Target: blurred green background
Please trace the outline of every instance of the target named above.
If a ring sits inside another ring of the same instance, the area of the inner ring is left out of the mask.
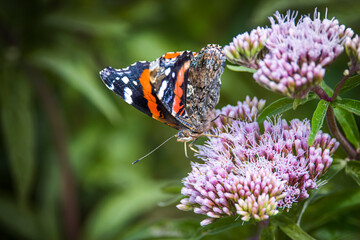
[[[313,14],[315,6],[324,14],[327,6],[329,19],[334,16],[343,24],[360,33],[360,2],[355,0],[341,1],[329,0],[319,1],[309,0],[293,1],[279,0],[247,1],[143,0],[103,0],[62,1],[58,0],[24,1],[1,1],[0,28],[1,75],[0,90],[1,107],[0,170],[0,239],[150,239],[166,238],[186,239],[200,232],[199,223],[202,217],[192,213],[185,213],[175,208],[182,179],[190,170],[190,162],[184,155],[183,145],[173,140],[138,164],[132,165],[133,161],[146,154],[177,131],[148,117],[127,104],[104,86],[98,74],[100,70],[107,66],[122,68],[140,60],[152,61],[166,52],[182,50],[198,51],[209,42],[225,46],[239,33],[261,26],[269,25],[268,17],[278,10],[284,13],[288,9],[298,10],[302,14]],[[221,99],[218,108],[244,100],[246,95],[266,99],[268,103],[281,97],[259,87],[252,79],[251,74],[230,72],[227,68],[222,77]],[[257,226],[247,224],[221,234],[221,239],[242,239],[254,235]],[[347,57],[341,56],[326,74],[326,82],[334,88],[346,65]],[[308,226],[310,233],[321,238],[334,231],[334,218],[316,226]],[[284,115],[293,117],[310,118],[316,103],[310,103]],[[355,186],[351,180],[340,174],[337,185],[330,185],[329,189],[351,188]],[[340,220],[340,229],[347,229],[348,223]],[[355,218],[352,223],[360,228],[360,218]],[[347,95],[359,99],[355,90]],[[205,239],[218,239],[220,235],[210,235]],[[359,205],[354,208],[359,212]]]

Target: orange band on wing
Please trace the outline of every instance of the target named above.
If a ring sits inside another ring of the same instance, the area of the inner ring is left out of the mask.
[[[168,53],[164,55],[164,58],[169,59],[174,58],[180,55],[182,52],[177,52],[173,53]]]
[[[148,103],[148,107],[152,115],[152,117],[159,120],[160,115],[160,111],[157,108],[156,98],[152,95],[152,88],[150,82],[150,73],[149,69],[145,69],[142,73],[139,80],[142,86],[145,99],[147,99]]]
[[[175,113],[179,114],[183,114],[183,111],[180,113],[181,109],[185,108],[183,107],[185,106],[181,105],[181,97],[182,97],[184,93],[182,88],[181,87],[184,82],[184,76],[189,67],[189,62],[185,63],[178,72],[174,90],[175,95],[173,104],[172,109]]]

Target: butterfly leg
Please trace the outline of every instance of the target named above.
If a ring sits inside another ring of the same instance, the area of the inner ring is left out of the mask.
[[[220,114],[218,115],[212,120],[210,121],[213,122],[219,118],[221,116],[225,118],[229,118],[233,120],[236,120],[236,118],[228,116],[224,114]]]
[[[184,141],[184,150],[186,158],[191,159],[188,157],[187,150],[186,141],[185,143]]]
[[[209,137],[221,138],[225,140],[227,139],[223,137],[218,135],[208,134],[202,134],[202,136]]]
[[[196,153],[199,153],[199,151],[193,147],[194,143],[200,138],[198,137],[189,144],[189,148]],[[208,137],[212,137],[221,138],[226,140],[224,137],[216,135],[208,134],[204,134],[204,133],[199,137],[203,136]]]
[[[196,160],[188,156],[187,151],[187,149],[186,142],[184,142],[185,155],[186,157],[187,158],[192,161],[194,161]],[[194,151],[196,149],[191,148],[193,147],[189,145],[189,148]]]
[[[192,141],[189,145],[189,147],[193,152],[198,153],[199,153],[199,151],[193,147],[194,143],[199,139],[197,137],[196,139]]]

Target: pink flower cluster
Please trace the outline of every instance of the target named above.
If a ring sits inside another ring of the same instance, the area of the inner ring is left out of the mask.
[[[270,18],[272,32],[266,42],[266,46],[269,52],[259,63],[259,68],[254,75],[254,79],[261,85],[271,90],[293,98],[301,98],[305,97],[313,86],[320,84],[325,74],[325,68],[333,62],[344,50],[343,43],[343,35],[353,35],[352,29],[345,29],[345,25],[339,25],[338,19],[320,19],[320,14],[315,11],[313,20],[308,16],[302,16],[296,24],[295,20],[296,14],[289,12],[283,17],[278,11],[275,15],[276,19]]]
[[[325,73],[325,68],[331,64],[344,50],[344,39],[352,37],[354,33],[351,29],[347,28],[343,25],[339,25],[339,21],[335,18],[327,19],[326,13],[324,19],[320,19],[320,14],[315,10],[313,19],[308,16],[303,16],[296,22],[297,13],[288,11],[286,15],[282,15],[278,12],[275,13],[275,18],[270,17],[271,26],[269,29],[259,28],[251,32],[250,37],[245,38],[248,34],[242,34],[235,38],[233,42],[224,47],[224,54],[230,62],[252,68],[257,70],[253,76],[257,83],[270,90],[292,98],[304,98],[313,87],[320,84],[324,77]],[[244,53],[252,52],[252,54],[242,54]]]
[[[235,119],[247,122],[251,122],[256,121],[256,118],[260,111],[264,108],[266,101],[262,99],[258,100],[255,96],[252,100],[248,95],[244,102],[238,101],[236,106],[229,105],[222,108],[221,110],[217,109],[216,112],[217,119],[213,123],[213,127],[216,127],[222,131],[223,131],[226,125],[232,123],[233,119]]]
[[[225,126],[219,121],[211,132],[219,137],[211,137],[203,146],[199,146],[198,156],[204,163],[192,163],[192,170],[187,177],[183,179],[184,186],[181,193],[186,196],[177,207],[182,210],[192,210],[196,213],[208,216],[200,225],[208,225],[217,219],[226,216],[240,216],[243,221],[253,220],[258,221],[264,220],[284,209],[290,209],[293,203],[300,201],[309,197],[309,190],[318,188],[318,179],[325,174],[332,162],[332,155],[339,145],[337,141],[327,134],[319,132],[316,137],[315,142],[311,147],[307,144],[310,131],[310,125],[308,121],[292,120],[290,124],[278,117],[272,121],[268,120],[264,122],[264,129],[262,133],[257,122],[252,121],[248,118],[244,120],[233,120]],[[263,101],[263,100],[248,101],[233,107],[228,106],[218,111],[227,116],[240,112],[239,109],[251,109]]]
[[[233,38],[233,42],[226,46],[225,46],[223,50],[227,60],[235,64],[245,66],[251,68],[257,68],[258,60],[263,58],[264,51],[261,51],[265,48],[265,43],[271,31],[272,30],[259,27],[251,31],[250,34],[246,32],[237,36]]]

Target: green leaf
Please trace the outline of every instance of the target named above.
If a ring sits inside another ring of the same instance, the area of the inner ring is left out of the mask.
[[[292,224],[282,225],[280,225],[280,229],[289,237],[294,240],[314,240],[314,238],[312,237],[299,227],[297,224],[293,223]]]
[[[351,160],[352,161],[348,161],[346,167],[346,173],[352,177],[360,187],[360,163],[359,161]]]
[[[320,100],[316,109],[313,115],[311,123],[311,132],[309,136],[308,143],[310,147],[314,142],[315,138],[317,134],[321,128],[323,124],[324,119],[326,115],[327,110],[329,106],[329,102],[323,101],[325,100]]]
[[[143,220],[135,226],[129,231],[124,234],[125,235],[122,239],[130,240],[149,239],[190,239],[191,235],[199,229],[200,225],[198,219],[164,219],[162,218],[161,220],[157,221]]]
[[[347,161],[343,159],[337,158],[336,157],[331,165],[331,166],[324,177],[324,181],[325,180],[329,182],[334,177],[341,171],[346,167]]]
[[[334,221],[341,215],[347,214],[347,213],[351,214],[359,209],[360,199],[360,188],[353,188],[346,190],[342,190],[347,187],[338,185],[341,188],[335,191],[331,189],[330,193],[323,197],[318,199],[311,204],[308,208],[303,217],[302,224],[303,228],[308,231],[312,231],[317,228],[325,226],[328,223]]]
[[[260,114],[257,120],[259,123],[263,122],[266,118],[271,116],[273,115],[280,114],[289,110],[292,109],[293,105],[293,99],[288,98],[284,97],[273,102],[271,104],[264,108],[264,109]]]
[[[359,100],[351,99],[345,99],[345,98],[338,101],[336,101],[336,106],[340,107],[359,116],[360,116],[360,102]]]
[[[271,116],[274,115],[283,113],[289,110],[293,109],[294,101],[293,99],[288,98],[284,97],[273,102],[265,108],[264,109],[260,114],[257,120],[258,124],[259,123],[263,122],[266,118]],[[310,95],[306,98],[301,100],[296,106],[304,104],[309,101],[316,99],[316,95],[312,94],[313,95]]]
[[[21,204],[26,204],[31,188],[33,182],[35,165],[34,152],[35,138],[32,105],[31,87],[27,78],[20,73],[8,69],[2,74],[6,75],[2,79],[0,88],[1,114],[1,122],[3,130],[3,134],[7,152],[10,161],[11,173],[14,180],[15,186],[18,193],[18,199]]]
[[[2,227],[2,232],[5,228],[8,232],[14,233],[21,237],[20,239],[42,239],[38,231],[36,221],[36,217],[28,210],[24,208],[19,208],[15,203],[14,205],[15,200],[7,197],[3,195],[0,195],[0,223]]]
[[[217,234],[239,226],[244,225],[244,222],[239,219],[237,218],[239,217],[225,217],[219,219],[215,222],[201,228],[199,230],[193,237],[193,239],[200,239],[205,236],[210,235]]]
[[[343,86],[340,91],[340,94],[344,93],[358,86],[359,84],[360,86],[360,75],[356,75],[356,76],[351,77],[347,79],[347,80]]]
[[[344,132],[346,137],[356,148],[360,148],[360,137],[359,130],[358,128],[353,114],[344,109],[340,107],[336,107],[338,108],[334,108],[334,112],[335,116]]]
[[[302,229],[295,223],[294,223],[292,219],[284,214],[274,217],[273,220],[273,222],[277,224],[284,233],[289,237],[294,240],[314,240],[314,238],[312,237]]]
[[[180,194],[179,194],[177,195],[176,195],[166,200],[159,202],[158,201],[158,206],[163,207],[165,207],[173,205],[178,204],[180,201],[184,196]]]
[[[97,37],[100,36],[110,36],[108,37],[126,35],[129,25],[117,18],[103,17],[87,16],[78,12],[70,13],[68,12],[62,13],[57,12],[57,13],[49,15],[44,21],[53,27],[60,29],[64,29],[69,31],[78,32],[84,32],[88,34],[91,34]]]
[[[256,69],[249,68],[242,66],[231,65],[227,65],[227,68],[233,71],[241,72],[245,72],[254,73],[256,72]]]
[[[114,124],[117,122],[120,116],[118,110],[110,99],[111,94],[100,88],[104,87],[98,74],[98,70],[89,59],[91,58],[85,55],[80,58],[84,58],[84,61],[76,58],[80,56],[73,55],[72,58],[67,58],[60,53],[47,51],[45,54],[40,53],[34,56],[34,62],[38,63],[40,67],[45,68],[53,72],[89,99],[95,106],[99,108],[108,119]]]
[[[293,102],[293,110],[297,110],[295,109],[300,105],[301,101],[301,99],[299,99],[295,98]]]
[[[272,223],[270,219],[269,226],[263,229],[262,230],[260,236],[260,240],[274,240],[276,239],[276,235],[277,225],[273,224]]]
[[[172,194],[178,194],[180,193],[183,186],[179,181],[175,181],[177,182],[169,182],[169,183],[165,185],[161,188],[162,192]]]
[[[61,234],[61,227],[59,224],[59,217],[58,213],[59,209],[60,188],[59,183],[60,182],[59,175],[59,171],[57,162],[52,158],[44,158],[48,161],[43,161],[41,169],[46,169],[46,171],[42,171],[37,177],[38,183],[37,188],[38,188],[36,201],[37,205],[36,207],[37,211],[38,226],[41,231],[41,235],[42,239],[49,239],[56,240],[64,238]]]
[[[158,206],[163,207],[164,207],[179,203],[180,201],[180,200],[185,196],[181,195],[181,190],[183,185],[178,181],[174,182],[170,182],[162,187],[161,190],[164,193],[171,194],[171,197],[167,199],[164,201],[158,203]]]
[[[164,199],[164,195],[160,191],[157,183],[142,182],[140,188],[136,185],[124,192],[115,193],[105,197],[88,218],[85,224],[84,239],[100,239],[104,240],[108,239],[112,239],[130,222],[142,213],[151,209],[161,200]]]

